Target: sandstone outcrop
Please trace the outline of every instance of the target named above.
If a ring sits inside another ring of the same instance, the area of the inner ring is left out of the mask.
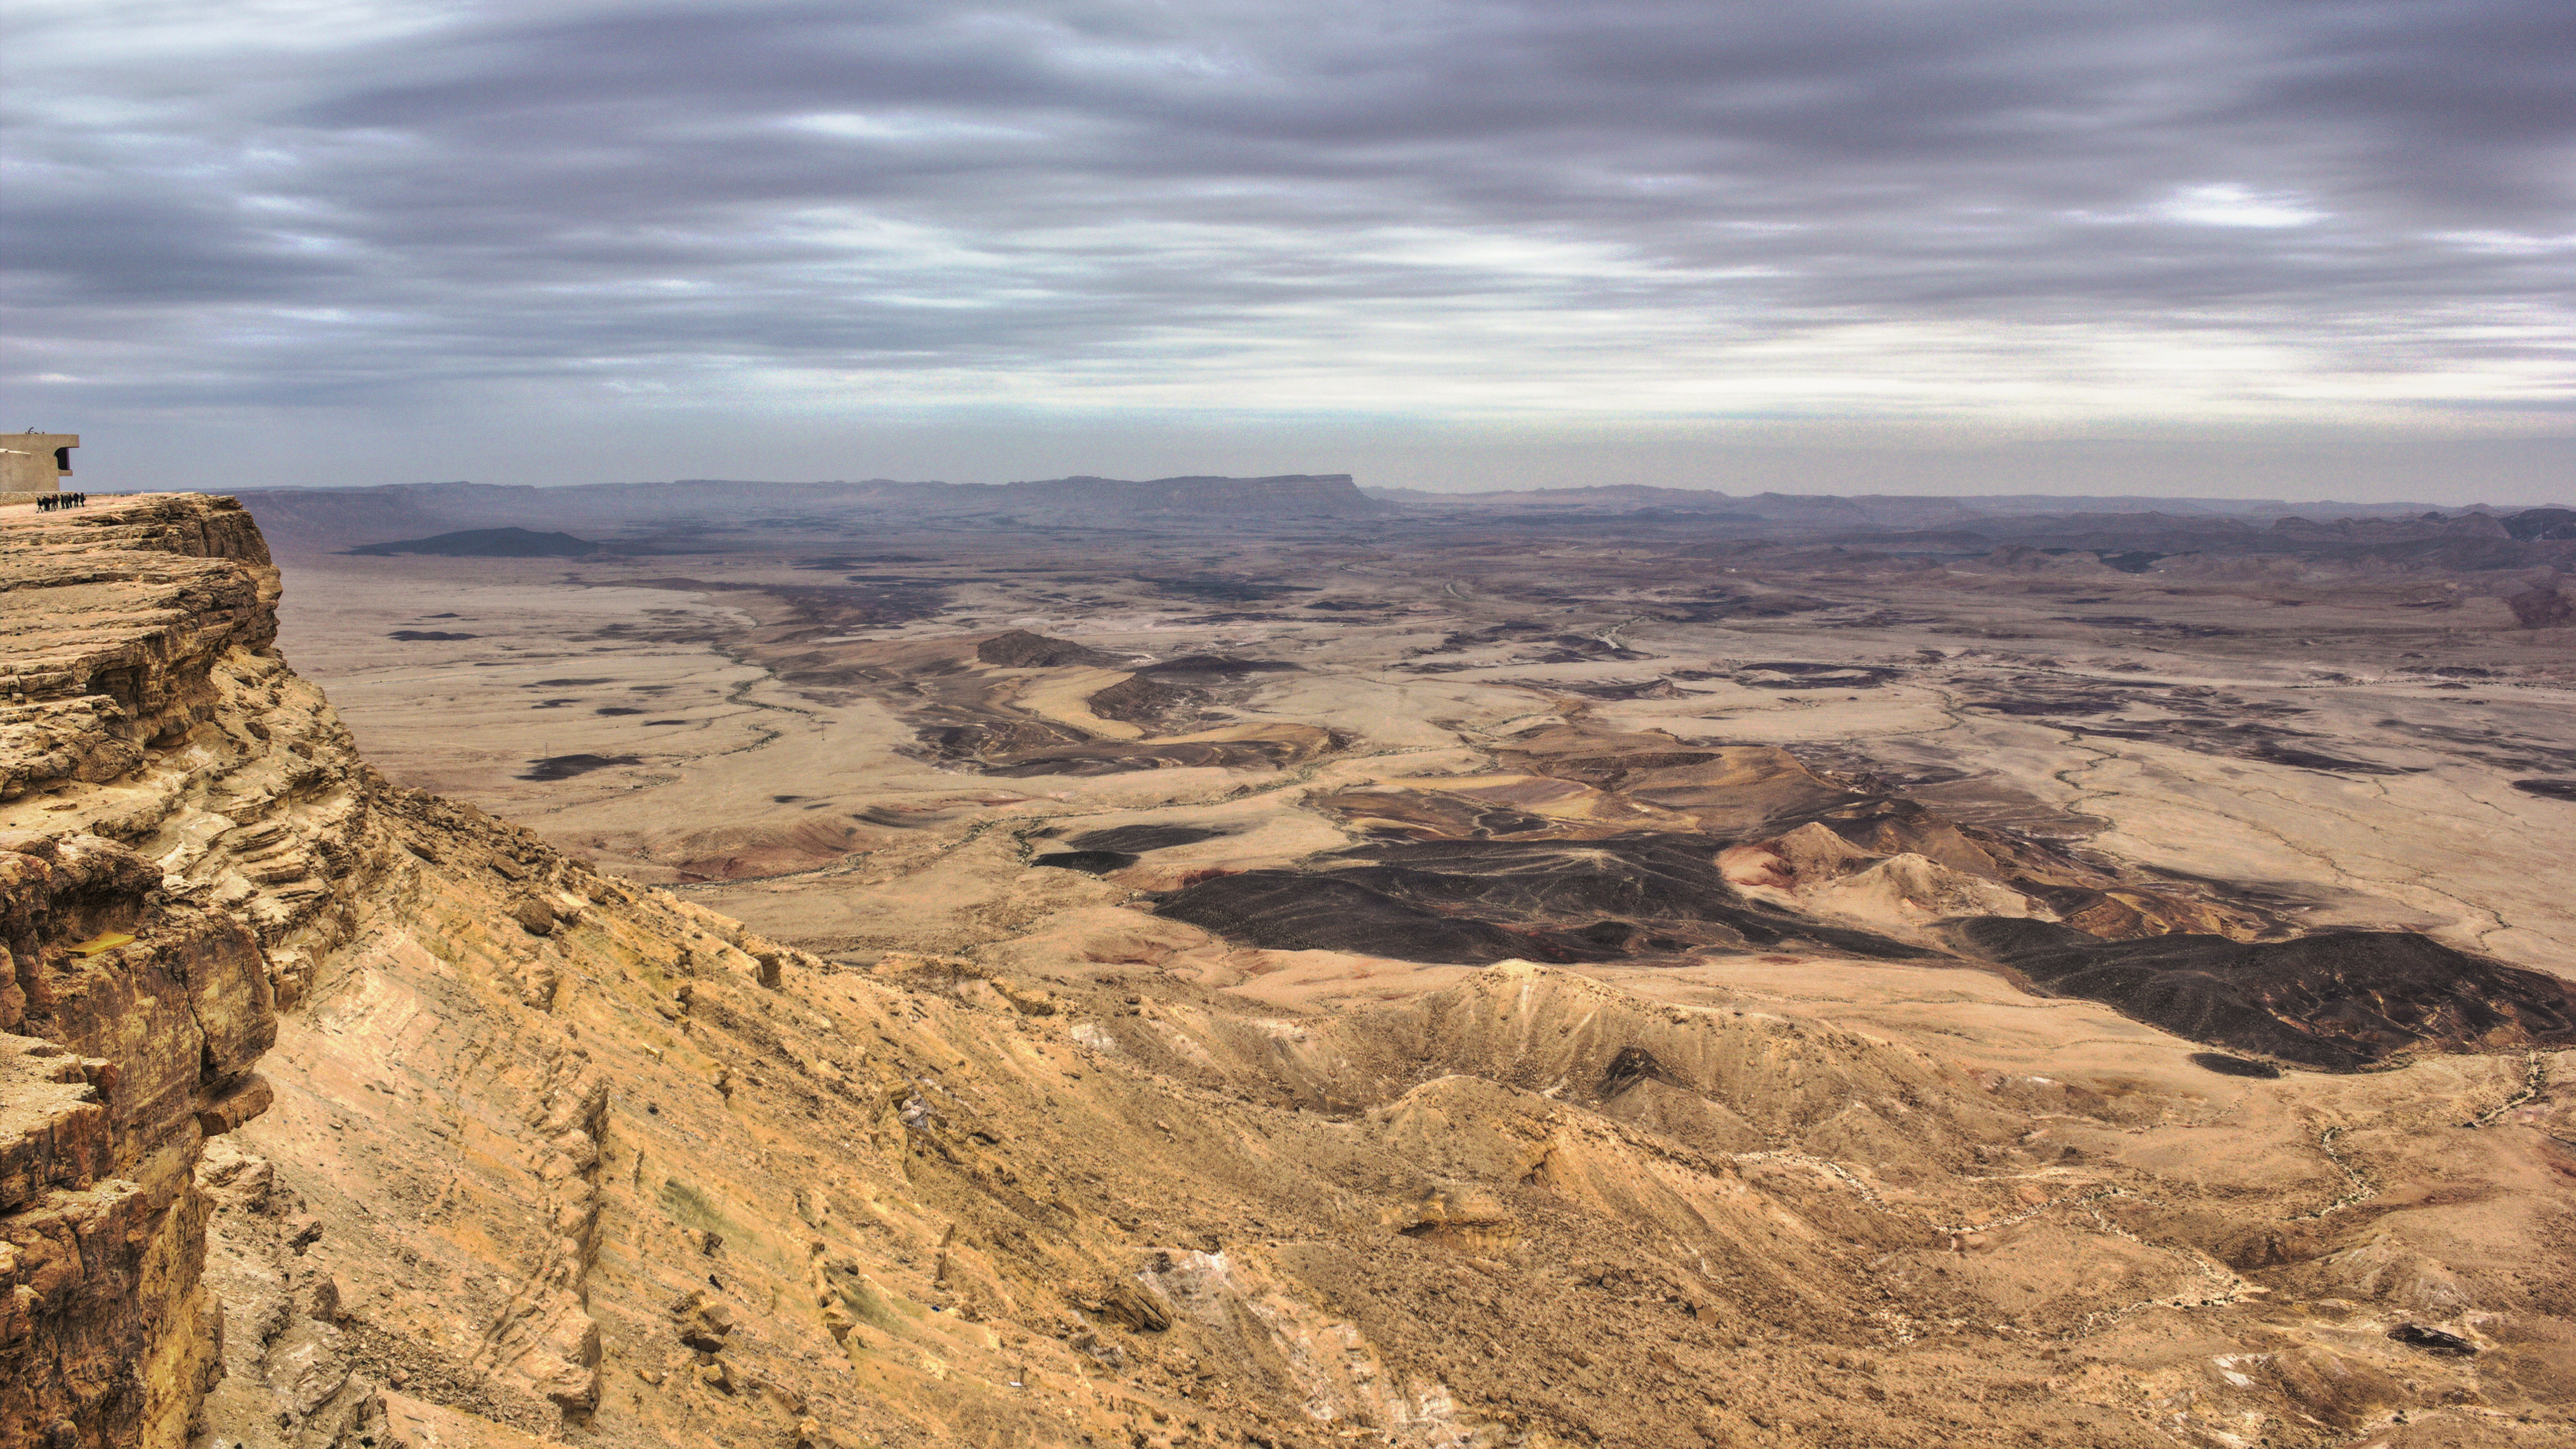
[[[0,707],[0,802],[19,806],[0,838],[0,1055],[9,1084],[0,1097],[0,1351],[11,1370],[0,1382],[0,1444],[178,1444],[214,1370],[220,1318],[201,1283],[210,1201],[193,1180],[202,1144],[260,1113],[272,1091],[252,1068],[277,1031],[269,964],[252,926],[126,843],[144,832],[126,800],[74,812],[24,807],[66,787],[136,779],[148,759],[215,712],[215,661],[262,647],[274,634],[275,579],[246,516],[190,500],[59,516],[43,555],[15,555],[1,577],[8,698]]]

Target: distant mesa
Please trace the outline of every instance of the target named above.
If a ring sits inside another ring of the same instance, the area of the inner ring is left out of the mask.
[[[400,629],[389,632],[387,637],[398,642],[447,642],[471,640],[481,637],[473,633],[439,630]]]
[[[539,532],[517,527],[502,527],[451,532],[421,539],[360,545],[345,551],[352,555],[384,557],[407,554],[459,557],[575,557],[599,552],[602,546],[562,532]]]
[[[2576,510],[2555,507],[2524,510],[2501,520],[2509,536],[2522,540],[2576,540]]]

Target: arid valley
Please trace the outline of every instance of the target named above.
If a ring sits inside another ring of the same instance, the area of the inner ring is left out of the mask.
[[[1611,489],[1425,498],[1303,477],[1118,483],[363,490],[108,499],[75,514],[3,509],[0,851],[19,984],[8,1077],[94,1093],[207,1226],[201,1291],[221,1334],[132,1399],[217,1445],[1329,1446],[2560,1445],[2576,1428],[2576,607],[2576,512],[2299,510],[2144,500],[1794,499]],[[178,1064],[163,1134],[36,1038],[116,1061],[104,964],[210,960],[243,955],[240,1043]],[[20,1344],[76,1297],[17,1247]],[[37,1214],[47,1179],[22,1173],[5,1212]]]

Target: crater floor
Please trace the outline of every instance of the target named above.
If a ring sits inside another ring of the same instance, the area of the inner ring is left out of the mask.
[[[702,983],[693,1048],[730,1088],[687,1120],[756,1143],[769,1202],[646,1191],[633,1204],[795,1279],[822,1197],[887,1202],[883,1237],[813,1268],[855,1328],[827,1342],[887,1394],[880,1442],[1078,1443],[1049,1393],[1147,1443],[1656,1444],[2555,1444],[2575,1429],[2576,1305],[2555,1268],[2576,1250],[2576,918],[2558,862],[2575,854],[2576,680],[2567,628],[2527,628],[2492,584],[2302,559],[2169,558],[2134,573],[2088,554],[1882,552],[1623,529],[1344,520],[1206,532],[750,521],[577,558],[354,557],[287,539],[279,646],[387,778],[483,808],[602,872],[660,886],[812,956],[798,1010],[767,1016]],[[739,1396],[616,1341],[591,1434],[740,1427]],[[817,1075],[896,1074],[898,1125],[841,1129],[851,1168],[743,1079]]]

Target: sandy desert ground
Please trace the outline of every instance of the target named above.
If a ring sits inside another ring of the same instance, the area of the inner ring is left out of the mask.
[[[1687,746],[1776,746],[1841,779],[1868,777],[1959,822],[2016,830],[2103,857],[2126,879],[2295,925],[2410,929],[2520,965],[2576,976],[2576,911],[2551,863],[2576,849],[2576,812],[2553,783],[2576,777],[2576,666],[2561,630],[2518,630],[2497,598],[2419,608],[2420,583],[2125,574],[2085,559],[1844,570],[1809,556],[1732,563],[1638,543],[1447,539],[1415,556],[1361,539],[1150,540],[1109,533],[1087,540],[936,535],[864,541],[761,536],[716,553],[612,562],[289,555],[281,647],[329,690],[372,760],[394,777],[487,807],[638,878],[674,883],[768,928],[847,951],[923,946],[924,920],[888,893],[964,903],[1027,890],[1038,834],[1174,823],[1224,829],[1110,878],[1150,889],[1191,869],[1273,867],[1368,835],[1307,801],[1489,773],[1497,744],[1544,726],[1667,735]],[[1015,630],[1067,641],[1104,657],[1052,668],[988,664],[976,646]],[[1184,698],[1148,717],[1104,720],[1085,702],[1124,677]],[[1193,658],[1262,666],[1157,684]],[[994,736],[965,750],[929,739],[956,728]]]

